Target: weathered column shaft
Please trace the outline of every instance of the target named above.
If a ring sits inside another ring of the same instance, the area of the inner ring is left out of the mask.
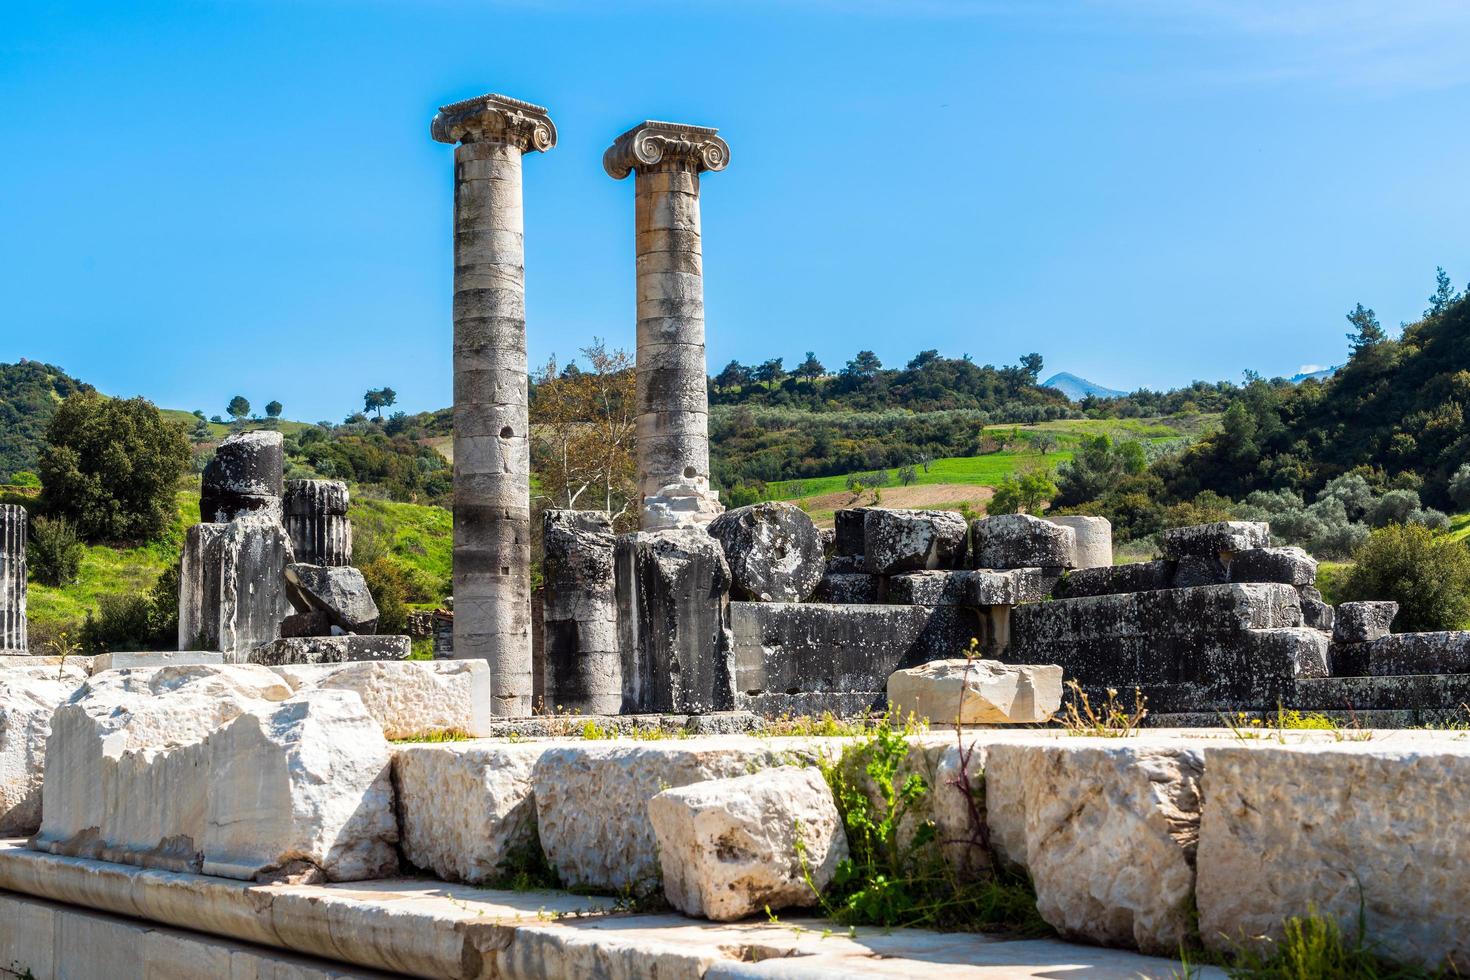
[[[610,515],[603,511],[548,510],[544,518],[544,591],[545,707],[554,710],[564,709],[584,714],[618,714],[622,706],[622,687],[614,567],[614,538]]]
[[[637,279],[637,446],[639,491],[644,498],[693,498],[693,502],[672,505],[690,521],[704,524],[720,511],[710,487],[706,354],[699,196],[701,171],[725,168],[729,149],[712,128],[646,121],[618,138],[604,156],[605,170],[616,179],[635,172],[635,215]],[[643,509],[641,525],[646,528],[668,524],[669,505]]]
[[[28,519],[26,510],[18,505],[0,505],[0,652],[23,653],[28,652],[27,611],[27,575],[26,554]]]
[[[685,483],[709,489],[708,415],[698,174],[679,170],[637,172],[635,202],[637,273],[637,437],[640,492],[650,497],[666,486]]]
[[[292,480],[286,482],[284,503],[285,525],[291,538],[297,562],[331,567],[350,566],[352,561],[352,527],[348,518],[349,492],[346,484],[338,481],[312,480]]]
[[[460,144],[455,150],[454,399],[454,651],[456,658],[483,657],[491,665],[493,712],[507,717],[530,714],[533,684],[530,594],[530,539],[529,442],[521,162],[524,151],[550,149],[556,133],[543,108],[492,94],[441,108],[430,131],[437,141]]]

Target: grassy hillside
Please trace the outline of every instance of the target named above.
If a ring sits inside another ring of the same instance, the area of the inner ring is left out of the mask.
[[[116,548],[104,546],[84,546],[78,580],[67,586],[51,587],[32,580],[29,584],[28,615],[33,632],[42,639],[62,629],[72,630],[83,621],[89,611],[96,611],[101,596],[112,593],[145,594],[152,588],[160,575],[178,560],[187,528],[200,521],[198,489],[178,491],[176,519],[161,540],[137,548]]]
[[[354,530],[354,562],[360,566],[386,554],[410,572],[422,596],[411,605],[430,608],[440,606],[452,590],[452,513],[439,507],[372,499],[359,499],[352,502],[350,512]]]

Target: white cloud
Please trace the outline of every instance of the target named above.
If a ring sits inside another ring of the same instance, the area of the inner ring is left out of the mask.
[[[1299,366],[1296,372],[1298,374],[1310,374],[1319,372],[1327,369],[1327,365],[1313,364],[1304,364]]]

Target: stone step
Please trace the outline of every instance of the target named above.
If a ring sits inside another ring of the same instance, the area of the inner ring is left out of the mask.
[[[911,929],[848,928],[820,919],[782,917],[779,922],[704,923],[671,914],[608,915],[616,900],[551,891],[501,891],[415,879],[393,879],[350,885],[260,885],[41,854],[12,839],[0,847],[0,921],[29,923],[33,928],[0,930],[0,960],[30,968],[34,976],[281,975],[328,978],[403,975],[454,980],[488,977],[651,976],[721,980],[758,975],[813,978],[946,976],[958,980],[1084,976],[1118,980],[1176,976],[1180,965],[1168,959],[1047,939],[1017,940],[986,934],[943,934]],[[795,972],[751,969],[754,964],[793,964]],[[1192,976],[1222,980],[1225,972],[1208,967]],[[209,968],[217,962],[240,964],[241,972]],[[319,966],[323,960],[352,965],[346,969]]]
[[[1470,673],[1420,673],[1383,676],[1330,677],[1299,680],[1296,706],[1305,709],[1338,710],[1413,710],[1438,709],[1457,711],[1462,704],[1470,704]],[[1462,713],[1465,719],[1470,721],[1470,713]]]

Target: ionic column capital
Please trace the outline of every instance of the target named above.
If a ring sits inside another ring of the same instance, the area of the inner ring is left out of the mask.
[[[515,147],[524,152],[549,150],[557,143],[556,127],[543,107],[494,93],[442,106],[431,122],[431,136],[436,142],[451,143],[501,142]]]
[[[730,150],[715,128],[646,120],[619,136],[604,154],[603,163],[606,172],[615,179],[623,179],[631,172],[683,171],[693,173],[723,170],[728,165]]]

